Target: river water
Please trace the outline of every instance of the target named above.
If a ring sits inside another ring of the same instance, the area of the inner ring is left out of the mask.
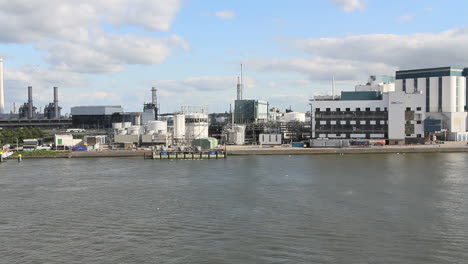
[[[0,263],[353,263],[468,263],[468,154],[389,154],[363,155],[272,156],[233,156],[225,160],[177,161],[144,160],[139,158],[58,159],[25,160],[21,163],[11,160],[0,165]]]

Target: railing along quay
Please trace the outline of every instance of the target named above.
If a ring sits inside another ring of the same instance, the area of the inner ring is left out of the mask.
[[[149,154],[145,153],[144,156],[145,159],[190,159],[194,160],[199,159],[227,159],[227,151],[224,149],[212,149],[214,150],[198,151],[154,151]]]

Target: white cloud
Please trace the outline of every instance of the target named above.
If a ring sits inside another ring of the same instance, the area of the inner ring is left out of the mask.
[[[234,94],[236,93],[237,77],[233,76],[200,76],[198,77],[191,77],[180,80],[159,80],[152,82],[164,92],[168,95],[170,95],[182,92],[222,92],[231,90]],[[244,87],[254,88],[256,85],[255,79],[248,77],[244,77]]]
[[[410,14],[407,14],[403,15],[399,17],[395,20],[397,20],[397,22],[401,23],[405,23],[413,20],[414,19],[414,15]]]
[[[231,10],[222,10],[224,11],[219,11],[215,12],[215,16],[220,19],[233,19],[236,15],[237,14],[233,11]]]
[[[36,66],[24,66],[17,68],[5,68],[4,79],[5,77],[5,84],[6,102],[7,108],[12,109],[13,102],[20,103],[27,101],[27,86],[33,86],[33,96],[36,106],[42,106],[52,101],[52,86],[59,86],[59,98],[61,102],[67,97],[62,94],[68,94],[74,90],[74,88],[81,87],[87,84],[86,80],[79,74],[70,72],[53,70],[44,67]],[[77,99],[74,96],[73,99]]]
[[[135,64],[146,65],[159,64],[172,54],[174,49],[179,48],[186,50],[190,47],[188,43],[176,34],[167,38],[158,38],[138,37],[134,35],[114,35],[104,33],[95,38],[80,42],[60,41],[45,42],[37,46],[41,50],[46,51],[45,58],[50,64],[61,70],[65,70],[86,73],[97,73],[121,71],[126,64]]]
[[[256,59],[252,59],[246,62],[253,68],[258,71],[273,72],[296,73],[306,74],[311,79],[321,81],[331,80],[334,75],[337,80],[353,81],[365,79],[368,75],[378,73],[384,74],[394,72],[396,68],[382,63],[376,62],[362,63],[358,61],[320,57],[315,57],[307,59],[300,58],[280,59],[270,59],[266,58]],[[303,81],[300,85],[304,85]]]
[[[168,31],[181,5],[181,0],[150,1],[142,0],[83,0],[78,3],[73,0],[50,0],[45,3],[41,1],[17,0],[13,1],[5,0],[0,0],[0,24],[9,26],[3,28],[0,38],[0,43],[33,43],[40,50],[45,52],[44,56],[54,69],[91,73],[113,72],[122,70],[126,64],[140,64],[144,65],[159,64],[172,54],[174,50],[180,48],[187,50],[190,46],[182,37],[175,35],[163,38],[145,36],[141,34],[120,34],[118,27],[125,26],[133,26],[152,31]],[[108,33],[104,31],[103,25],[110,25],[116,27],[114,33]]]
[[[438,33],[422,33],[406,35],[388,34],[354,34],[341,37],[329,38],[298,39],[291,42],[293,48],[301,50],[307,54],[307,58],[286,58],[282,59],[264,58],[253,58],[245,63],[257,71],[270,72],[298,73],[306,76],[312,81],[323,83],[330,80],[334,76],[341,85],[350,85],[363,82],[372,74],[384,74],[393,75],[397,69],[407,69],[448,66],[463,67],[468,66],[468,28],[450,30]],[[299,87],[299,83],[293,86]]]
[[[64,86],[74,86],[81,85],[86,83],[85,79],[79,74],[61,71],[54,70],[50,70],[44,67],[36,66],[25,66],[17,68],[6,68],[4,76],[5,76],[5,81],[19,83],[18,87],[36,86],[41,87],[51,87],[60,84]]]
[[[356,10],[362,10],[366,9],[366,4],[360,0],[330,0],[331,3],[337,6],[347,12],[352,12]]]
[[[0,0],[0,24],[9,26],[3,28],[0,41],[5,42],[28,42],[51,38],[68,39],[79,39],[87,34],[88,28],[99,26],[99,22],[119,26],[131,25],[144,27],[145,29],[159,31],[168,31],[181,5],[181,0],[150,1],[142,0],[82,0],[78,2],[73,0],[48,0],[47,3],[41,1],[19,0],[12,1],[8,0]]]
[[[271,106],[283,107],[287,107],[291,106],[292,110],[296,110],[293,108],[299,105],[308,105],[310,96],[306,96],[302,94],[273,94],[269,96],[269,102]]]
[[[148,82],[148,86],[154,86],[158,88],[158,94],[160,97],[162,111],[170,112],[180,110],[180,106],[186,105],[193,106],[209,106],[209,111],[226,111],[236,96],[236,92],[237,76],[195,76],[177,80],[156,80]],[[244,81],[247,94],[253,94],[256,86],[256,80],[249,77],[244,77]]]
[[[313,56],[322,57],[339,60],[347,60],[352,62],[365,64],[374,63],[380,63],[384,65],[403,69],[423,67],[432,67],[453,65],[454,66],[463,66],[468,64],[468,28],[450,30],[439,33],[421,33],[408,35],[386,34],[373,34],[351,35],[339,38],[300,39],[295,41],[295,46]]]

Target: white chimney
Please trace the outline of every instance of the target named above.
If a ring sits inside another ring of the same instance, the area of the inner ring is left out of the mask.
[[[3,58],[0,57],[0,114],[6,113],[5,112],[5,107],[4,90],[4,86],[3,69]]]

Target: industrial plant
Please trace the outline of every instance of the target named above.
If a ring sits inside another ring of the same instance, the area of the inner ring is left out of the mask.
[[[365,84],[357,85],[353,91],[342,91],[339,95],[335,94],[333,81],[331,95],[316,96],[310,99],[310,111],[305,113],[292,111],[292,107],[283,111],[270,105],[268,101],[244,98],[244,92],[242,64],[236,87],[237,98],[225,113],[209,113],[206,106],[181,106],[179,111],[168,113],[161,113],[156,86],[150,89],[151,101],[142,103],[142,112],[125,112],[122,105],[72,106],[69,115],[63,115],[59,104],[58,87],[52,87],[52,101],[40,111],[34,103],[33,87],[27,87],[27,101],[9,113],[5,113],[3,78],[3,59],[0,58],[0,128],[33,127],[58,131],[54,135],[54,149],[82,150],[147,148],[164,150],[174,148],[206,148],[213,149],[219,146],[236,145],[307,147],[343,147],[357,145],[388,145],[421,144],[438,141],[468,141],[467,95],[467,83],[468,69],[448,67],[397,71],[394,76],[371,76]]]

